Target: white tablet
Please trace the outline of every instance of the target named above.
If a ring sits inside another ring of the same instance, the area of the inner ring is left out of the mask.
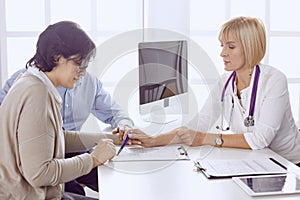
[[[296,174],[290,173],[286,173],[288,174],[276,175],[264,175],[254,176],[234,177],[232,178],[245,192],[251,196],[258,196],[273,195],[294,194],[300,194],[300,178],[295,175]]]

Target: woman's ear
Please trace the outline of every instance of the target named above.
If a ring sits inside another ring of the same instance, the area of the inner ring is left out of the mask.
[[[65,65],[66,60],[62,55],[58,55],[54,57],[55,61],[55,65],[57,65],[53,68],[57,68],[57,67]]]
[[[54,56],[55,63],[58,64],[61,62],[62,62],[63,58],[62,60],[63,56],[59,55],[55,55],[57,56]]]

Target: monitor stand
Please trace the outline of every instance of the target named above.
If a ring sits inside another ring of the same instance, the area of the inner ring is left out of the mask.
[[[148,114],[142,115],[142,117],[143,121],[155,124],[166,124],[179,120],[180,116],[175,114],[168,114],[154,113],[150,113]]]

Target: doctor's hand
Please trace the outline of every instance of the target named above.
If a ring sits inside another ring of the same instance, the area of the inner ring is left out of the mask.
[[[91,153],[91,155],[93,159],[94,163],[93,166],[95,167],[103,164],[108,160],[112,159],[116,154],[116,150],[112,140],[110,139],[103,139],[99,141],[94,149]]]
[[[142,131],[138,129],[133,129],[130,134],[129,137],[131,140],[131,144],[140,145],[144,147],[151,147],[155,146],[156,142],[154,137],[148,135]]]
[[[196,131],[188,128],[184,126],[176,129],[176,132],[179,137],[184,144],[191,146],[198,146],[202,145],[205,137],[205,134]]]

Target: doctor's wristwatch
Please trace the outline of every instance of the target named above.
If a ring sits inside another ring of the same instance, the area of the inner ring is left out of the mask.
[[[218,135],[215,140],[215,146],[218,147],[222,147],[223,143],[222,134],[218,134]]]

